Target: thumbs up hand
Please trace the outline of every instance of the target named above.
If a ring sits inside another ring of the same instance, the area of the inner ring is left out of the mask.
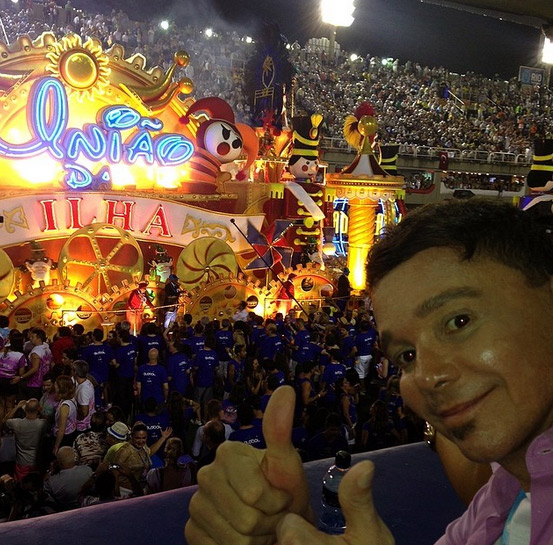
[[[267,449],[259,450],[242,443],[226,441],[218,447],[215,461],[198,472],[199,489],[193,497],[189,506],[190,518],[184,530],[189,545],[231,544],[236,545],[271,545],[275,543],[276,527],[285,514],[292,512],[310,518],[309,493],[300,457],[291,442],[295,394],[291,387],[280,387],[272,396],[263,419],[263,428]]]
[[[199,488],[189,504],[190,518],[185,527],[185,535],[189,545],[271,545],[277,544],[285,545],[393,545],[394,541],[389,531],[374,510],[370,489],[372,481],[373,467],[370,462],[362,462],[353,467],[344,478],[339,491],[339,497],[347,522],[346,534],[342,537],[332,537],[317,531],[308,521],[312,520],[307,483],[300,458],[291,441],[295,394],[292,388],[286,386],[277,389],[272,396],[263,419],[263,429],[267,450],[258,450],[242,443],[225,441],[218,449],[215,462],[201,469],[198,475]]]

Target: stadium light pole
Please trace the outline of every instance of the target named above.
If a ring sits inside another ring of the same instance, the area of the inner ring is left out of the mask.
[[[543,26],[542,29],[542,57],[541,61],[545,66],[545,87],[548,88],[550,83],[551,69],[552,64],[553,66],[553,27],[549,26]]]
[[[334,51],[336,39],[337,27],[349,27],[354,21],[353,13],[355,9],[354,4],[354,0],[321,0],[321,18],[323,22],[330,25],[330,32],[329,57],[333,63],[334,61]]]

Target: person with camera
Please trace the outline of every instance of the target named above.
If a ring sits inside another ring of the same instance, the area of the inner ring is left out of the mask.
[[[90,477],[83,485],[81,489],[79,502],[81,507],[113,502],[130,497],[138,497],[143,495],[143,490],[131,471],[123,466],[115,463],[111,463],[104,461],[98,467]],[[119,475],[123,476],[128,480],[132,487],[132,493],[129,495],[122,496],[119,488],[118,479]]]

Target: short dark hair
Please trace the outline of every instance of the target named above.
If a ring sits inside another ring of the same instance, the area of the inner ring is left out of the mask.
[[[104,333],[103,330],[99,328],[95,328],[92,333],[93,337],[94,340],[98,342],[102,341],[104,337]]]
[[[522,272],[529,286],[543,285],[553,274],[553,245],[545,228],[533,219],[531,215],[509,204],[480,199],[473,199],[466,201],[452,201],[424,206],[407,215],[404,220],[389,229],[386,235],[370,249],[368,264],[368,277],[371,292],[388,273],[420,252],[432,248],[450,248],[458,251],[462,260],[470,260],[476,257],[485,257]]]
[[[43,330],[39,328],[34,328],[30,331],[32,331],[32,333],[39,337],[42,341],[43,343],[46,341],[47,337],[46,332]]]
[[[248,402],[244,402],[239,404],[237,408],[237,418],[241,426],[247,426],[251,425],[254,419],[254,411],[252,406]]]

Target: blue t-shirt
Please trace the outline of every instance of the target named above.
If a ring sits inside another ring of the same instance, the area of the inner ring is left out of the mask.
[[[135,371],[134,369],[137,352],[135,346],[132,344],[118,346],[115,351],[115,356],[116,362],[120,365],[116,369],[116,375],[121,378],[134,378]]]
[[[167,374],[170,379],[169,383],[170,391],[176,391],[185,396],[188,394],[188,389],[191,381],[190,377],[192,369],[192,363],[183,352],[177,352],[168,356],[167,363]]]
[[[303,345],[295,352],[294,357],[297,363],[314,362],[315,364],[319,360],[322,350],[320,346],[312,342],[308,342]]]
[[[243,378],[244,360],[238,361],[234,358],[229,361],[229,366],[227,370],[227,377],[225,381],[225,391],[229,393],[231,392],[232,387],[230,383],[228,370],[229,370],[231,366],[234,368],[234,383],[238,382],[242,382]]]
[[[310,341],[310,332],[306,329],[297,332],[294,337],[294,342],[295,346],[299,348],[300,347],[306,344]]]
[[[337,380],[345,377],[346,368],[343,364],[339,363],[331,363],[326,365],[320,382],[325,383],[327,392],[324,398],[326,403],[333,403],[336,399],[336,394],[334,386]]]
[[[372,354],[373,348],[375,342],[377,337],[377,332],[373,329],[371,329],[367,332],[362,332],[358,334],[355,338],[355,345],[357,348],[357,352],[358,356],[367,356]]]
[[[193,364],[196,369],[197,367],[196,386],[205,388],[213,386],[215,379],[215,371],[219,364],[219,360],[215,351],[216,350],[202,349],[197,354]]]
[[[355,345],[355,337],[352,335],[348,335],[342,339],[342,342],[340,350],[340,354],[342,362],[348,367],[352,367],[354,363],[354,356],[348,357],[352,350]]]
[[[148,432],[147,441],[147,445],[150,446],[156,442],[161,438],[161,432],[169,426],[169,416],[168,411],[164,410],[156,415],[149,415],[145,413],[138,413],[134,419],[134,423],[138,422],[142,422],[146,425]],[[157,454],[159,454],[163,449],[160,449]]]
[[[268,359],[274,360],[276,354],[283,352],[284,348],[283,342],[279,336],[265,336],[260,344],[259,355],[259,360]]]
[[[160,404],[164,402],[163,389],[163,384],[168,382],[166,369],[160,365],[148,365],[146,364],[139,367],[137,375],[137,382],[141,384],[141,400],[143,401],[151,397],[155,398],[157,403]]]
[[[98,383],[104,383],[108,380],[109,374],[109,363],[114,359],[113,350],[107,343],[100,344],[102,345],[93,344],[86,346],[83,351],[83,359],[89,363],[89,373],[95,378]]]
[[[162,357],[165,344],[164,339],[159,335],[139,335],[137,341],[138,339],[139,355],[139,363],[144,364],[148,362],[148,354],[153,347],[159,351],[159,357]]]
[[[251,331],[250,336],[251,344],[255,347],[257,348],[261,346],[261,342],[266,336],[265,328],[263,327],[258,327],[254,326]]]
[[[215,335],[216,339],[216,349],[218,357],[220,361],[229,361],[230,357],[229,353],[227,349],[232,349],[234,343],[233,336],[233,332],[229,330],[218,330]]]
[[[262,449],[266,447],[261,428],[257,426],[253,426],[252,428],[242,429],[238,429],[231,433],[228,439],[229,441],[233,441],[242,442],[256,448]]]

